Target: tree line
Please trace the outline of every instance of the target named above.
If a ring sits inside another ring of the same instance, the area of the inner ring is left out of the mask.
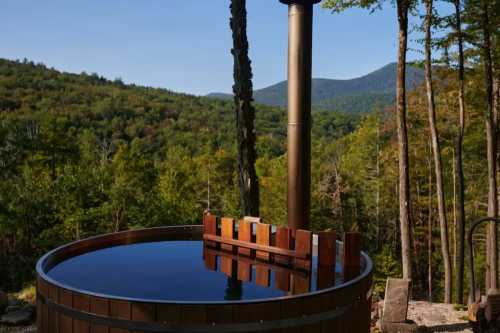
[[[27,61],[0,60],[0,285],[11,291],[32,280],[34,263],[39,255],[62,243],[105,232],[162,225],[200,223],[200,214],[208,207],[218,215],[258,214],[272,224],[286,224],[286,114],[282,109],[252,104],[251,70],[246,33],[245,0],[232,0],[233,55],[235,60],[234,103],[125,84],[119,79],[109,81],[96,74],[67,74]],[[415,298],[461,302],[469,291],[462,285],[464,278],[464,232],[475,218],[497,214],[497,116],[499,96],[498,1],[475,0],[453,1],[454,15],[440,17],[429,0],[420,5],[413,1],[396,0],[400,33],[397,102],[394,108],[367,110],[364,116],[317,110],[313,113],[312,180],[311,217],[313,230],[361,230],[366,250],[376,259],[376,290],[381,293],[386,276],[402,275],[413,280]],[[422,29],[426,82],[415,91],[407,92],[404,77],[409,34],[408,17],[423,9]],[[487,239],[480,234],[475,239],[478,266],[483,288],[494,286],[496,274],[496,230],[489,226]],[[354,5],[373,9],[383,3],[379,1],[334,1],[324,1],[323,6],[340,11]],[[442,49],[438,58],[431,54]]]

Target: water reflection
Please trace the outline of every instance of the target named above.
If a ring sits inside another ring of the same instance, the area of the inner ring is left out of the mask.
[[[204,246],[204,251],[203,255],[206,267],[211,270],[220,272],[227,276],[227,284],[225,292],[225,300],[241,300],[243,290],[242,283],[248,283],[252,282],[259,286],[267,288],[271,288],[285,292],[285,295],[294,295],[306,293],[335,286],[336,282],[344,278],[336,271],[335,267],[316,267],[316,256],[307,264],[302,262],[300,267],[309,267],[312,269],[297,269],[290,265],[286,265],[266,262],[244,256],[234,254],[230,252],[222,250],[217,250],[208,246]]]

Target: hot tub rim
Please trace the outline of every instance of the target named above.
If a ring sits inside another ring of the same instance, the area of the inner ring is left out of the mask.
[[[185,230],[201,229],[198,231],[202,232],[203,225],[177,225],[173,226],[168,226],[138,229],[98,235],[75,241],[62,245],[44,254],[38,261],[36,265],[36,270],[37,276],[46,282],[54,286],[68,291],[74,293],[81,294],[104,299],[141,303],[176,305],[231,305],[260,303],[275,302],[287,300],[302,299],[326,294],[350,287],[367,279],[373,271],[374,265],[370,257],[363,250],[361,253],[363,271],[355,278],[336,286],[302,294],[269,298],[264,298],[234,301],[189,301],[154,299],[127,297],[94,292],[69,286],[54,279],[47,275],[44,268],[46,262],[58,253],[69,247],[81,242],[102,239],[113,235],[131,233],[179,228]],[[337,243],[343,243],[338,241]]]

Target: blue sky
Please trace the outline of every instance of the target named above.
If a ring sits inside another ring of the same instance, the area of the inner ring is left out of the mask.
[[[0,12],[0,29],[3,33],[0,42],[0,57],[12,59],[27,58],[64,71],[97,73],[111,79],[121,77],[124,81],[150,86],[167,88],[176,91],[198,94],[213,92],[230,92],[232,83],[231,33],[229,27],[229,0],[2,0],[2,8]],[[395,61],[397,49],[397,24],[394,7],[387,5],[384,9],[371,14],[365,10],[352,9],[338,15],[315,6],[313,76],[329,78],[350,78],[362,75]],[[247,0],[248,14],[248,30],[254,74],[254,87],[261,88],[286,78],[287,28],[287,8],[276,0]],[[417,53],[410,51],[410,58],[418,57]]]

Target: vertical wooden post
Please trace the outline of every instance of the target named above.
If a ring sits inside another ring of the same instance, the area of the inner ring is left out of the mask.
[[[291,249],[291,229],[284,227],[277,227],[276,232],[276,247],[283,249]],[[275,255],[274,261],[279,264],[286,265],[288,265],[290,261],[290,258],[286,256],[279,255]]]
[[[257,244],[269,246],[271,241],[271,225],[265,224],[257,224],[257,228],[256,241]],[[270,253],[265,251],[256,251],[256,257],[261,260],[266,261],[270,261]]]
[[[222,218],[221,221],[221,237],[227,239],[233,239],[234,235],[234,230],[235,224],[234,219],[230,218]],[[221,244],[221,249],[228,251],[233,252],[233,246],[231,245],[225,244]]]
[[[212,215],[209,213],[205,214],[204,214],[203,218],[204,234],[216,235],[217,233],[217,217],[214,215]],[[204,243],[208,246],[213,247],[217,247],[217,242],[207,241]]]
[[[332,231],[328,232],[324,231],[323,232],[319,232],[318,237],[318,265],[322,267],[336,267],[336,232]]]
[[[255,226],[257,227],[256,240],[257,244],[264,245],[270,245],[271,241],[271,225],[259,223]],[[257,264],[256,267],[256,278],[255,280],[257,284],[263,286],[268,287],[270,283],[270,270],[264,267]],[[263,251],[256,251],[256,256],[259,260],[266,261],[270,261],[270,253]]]
[[[252,229],[253,223],[245,219],[240,220],[238,227],[238,240],[248,242],[250,243],[252,240]],[[237,276],[238,280],[245,282],[251,281],[252,275],[252,268],[250,263],[246,263],[239,260],[237,270]],[[240,247],[238,249],[238,254],[241,255],[251,257],[253,256],[255,251]]]
[[[319,289],[323,289],[328,288],[334,286],[335,282],[336,266],[336,231],[331,231],[329,232],[320,232],[318,235],[318,264],[317,287]]]
[[[344,234],[343,245],[343,260],[344,280],[347,281],[359,275],[360,271],[361,261],[360,263],[361,255],[361,234],[357,232],[348,232]]]
[[[291,229],[284,227],[277,227],[276,232],[276,247],[284,249],[291,249],[291,243],[292,239],[291,234]],[[276,288],[286,292],[290,291],[290,273],[286,272],[275,272],[275,282]],[[275,255],[274,259],[275,263],[284,265],[288,265],[290,262],[290,258],[286,256]]]
[[[252,227],[253,223],[245,220],[241,220],[239,223],[238,228],[238,240],[243,241],[250,243],[252,240]],[[238,249],[238,254],[246,256],[250,256],[249,257],[253,255],[253,250],[241,247],[239,248]]]
[[[294,262],[296,267],[300,269],[310,270],[312,263],[311,259],[312,251],[312,231],[302,230],[300,229],[296,231],[295,240],[295,251],[300,254],[307,256],[307,259],[301,259],[295,258]]]

